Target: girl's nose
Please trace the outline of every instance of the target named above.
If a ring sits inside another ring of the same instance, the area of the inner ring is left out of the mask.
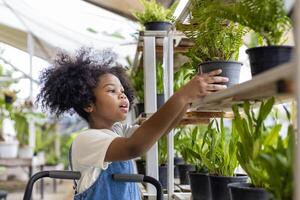
[[[119,97],[122,99],[124,99],[128,97],[124,94],[126,93],[121,93]]]

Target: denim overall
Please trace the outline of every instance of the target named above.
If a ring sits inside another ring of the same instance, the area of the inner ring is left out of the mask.
[[[132,182],[120,182],[112,180],[112,174],[130,174],[134,173],[132,161],[123,161],[121,162],[112,162],[106,170],[102,170],[98,178],[88,189],[81,193],[75,195],[74,200],[141,200],[140,193],[137,183]]]

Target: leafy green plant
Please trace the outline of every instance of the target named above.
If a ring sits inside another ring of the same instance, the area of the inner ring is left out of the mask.
[[[156,76],[157,74],[156,80],[157,90],[157,94],[163,94],[164,92],[164,80],[163,82],[164,70],[162,64],[159,60],[156,65]]]
[[[144,72],[143,68],[139,68],[136,72],[132,72],[130,75],[132,79],[133,86],[136,92],[138,102],[143,102],[144,100]],[[163,94],[164,90],[163,75],[163,67],[161,62],[159,60],[156,65],[156,73],[157,77],[156,78],[157,94]]]
[[[270,191],[274,196],[276,200],[293,200],[293,169],[294,157],[295,139],[294,130],[291,124],[288,129],[288,133],[286,137],[282,139],[279,135],[277,139],[277,144],[274,146],[270,146],[266,147],[263,151],[259,153],[258,158],[258,162],[265,170],[267,175],[264,180],[265,185],[266,189]]]
[[[194,74],[194,70],[183,66],[181,66],[174,74],[174,92],[178,91],[178,90],[190,80],[195,73]]]
[[[276,99],[272,98],[266,102],[262,102],[259,109],[258,115],[256,116],[253,110],[250,106],[250,103],[246,101],[243,105],[243,110],[246,116],[247,117],[242,117],[239,112],[238,105],[234,105],[232,108],[234,113],[233,125],[232,130],[240,135],[240,140],[237,145],[238,148],[237,157],[241,166],[246,172],[250,178],[253,185],[257,187],[262,187],[264,186],[262,177],[265,176],[264,170],[261,166],[257,166],[255,162],[257,159],[259,152],[263,150],[265,147],[274,145],[279,134],[281,129],[281,124],[277,124],[273,126],[268,129],[265,126],[264,122],[271,111]]]
[[[133,86],[135,90],[137,99],[140,103],[144,102],[144,75],[142,67],[141,69],[139,69],[134,73],[133,73],[129,76],[131,76]]]
[[[268,45],[277,45],[283,43],[285,40],[285,34],[290,30],[291,26],[291,21],[284,9],[284,4],[283,0],[240,0],[238,1],[232,1],[228,3],[220,2],[216,2],[212,4],[205,10],[203,14],[210,16],[217,16],[221,18],[227,19],[240,24],[251,29],[255,32],[259,34],[260,46],[264,43]]]
[[[159,164],[162,165],[166,165],[167,163],[167,136],[163,136],[163,138],[162,136],[158,142],[158,156]]]
[[[225,128],[223,118],[220,119],[220,126],[216,119],[210,122],[206,131],[203,136],[203,140],[198,140],[197,145],[193,148],[188,151],[197,159],[202,162],[205,167],[207,168],[209,173],[214,175],[227,176],[234,176],[234,171],[238,165],[236,154],[237,149],[238,135],[236,132],[230,132],[229,129]],[[215,127],[212,126],[215,125]]]
[[[180,154],[185,162],[190,164],[194,164],[197,168],[200,172],[204,168],[199,161],[199,160],[194,158],[190,153],[189,149],[194,148],[196,144],[196,141],[202,140],[201,139],[207,127],[206,125],[199,125],[197,126],[187,126],[189,127],[184,126],[176,128],[176,133],[174,137],[174,148],[176,152]]]
[[[143,12],[139,12],[137,11],[133,12],[133,14],[139,22],[143,25],[146,23],[151,22],[172,22],[174,21],[173,14],[178,4],[178,0],[174,3],[172,5],[169,9],[164,8],[164,6],[154,0],[148,0],[150,1],[144,0],[139,0],[141,4],[142,4],[144,8]]]
[[[261,187],[266,189],[271,192],[276,200],[285,200],[292,199],[293,189],[293,167],[295,142],[293,125],[289,125],[288,132],[286,137],[282,137],[280,133],[282,126],[280,123],[275,120],[275,124],[268,127],[265,126],[265,120],[270,114],[274,104],[274,97],[265,102],[262,102],[258,113],[256,116],[248,101],[243,104],[243,109],[246,116],[241,116],[238,111],[238,106],[234,104],[233,109],[235,116],[233,129],[240,134],[240,141],[238,144],[238,149],[237,157],[242,167],[247,173],[251,180],[252,184],[256,187]],[[290,114],[287,112],[288,119],[290,119]]]
[[[188,67],[197,69],[199,64],[204,62],[211,61],[220,61],[237,60],[240,46],[243,44],[243,37],[246,32],[245,28],[237,23],[232,22],[226,19],[218,17],[214,15],[207,15],[207,9],[211,8],[210,5],[220,1],[214,0],[192,0],[191,16],[189,24],[177,24],[177,29],[181,30],[186,36],[194,42],[194,46],[186,53],[186,56],[190,58],[190,61],[185,64]]]

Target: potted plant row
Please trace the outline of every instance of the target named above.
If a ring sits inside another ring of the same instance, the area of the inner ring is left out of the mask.
[[[246,116],[241,116],[237,105],[233,106],[233,110],[235,115],[232,129],[240,134],[240,140],[237,145],[238,149],[237,157],[241,166],[247,173],[252,183],[242,184],[230,184],[229,186],[232,200],[251,200],[255,199],[260,200],[287,200],[292,199],[293,191],[293,167],[295,142],[293,126],[290,123],[286,136],[281,136],[282,123],[276,122],[271,126],[267,127],[265,124],[265,120],[270,113],[274,104],[274,98],[270,98],[266,103],[262,102],[257,116],[251,107],[249,102],[245,102],[243,105],[243,110]],[[287,112],[288,119],[290,118],[289,112]]]
[[[288,16],[284,8],[284,0],[241,0],[239,1],[211,1],[201,15],[204,15],[210,17],[226,19],[239,24],[253,32],[256,39],[256,46],[246,50],[246,52],[249,56],[252,75],[256,75],[280,64],[290,61],[292,57],[293,46],[282,45],[287,41],[288,33],[291,28],[291,20]]]
[[[238,161],[236,156],[237,148],[236,144],[237,144],[239,136],[237,132],[231,131],[227,128],[225,128],[223,118],[221,118],[220,123],[215,119],[209,124],[207,129],[203,136],[202,140],[198,140],[196,148],[190,149],[190,153],[197,159],[201,169],[204,165],[208,172],[206,175],[201,174],[201,178],[207,181],[206,182],[204,188],[208,189],[199,197],[192,191],[198,191],[201,187],[198,185],[192,185],[195,181],[192,181],[194,174],[192,173],[190,174],[192,194],[194,199],[230,200],[229,191],[226,186],[230,183],[239,182],[245,183],[247,180],[247,176],[243,175],[239,175],[234,173],[238,165]],[[204,193],[207,196],[203,196]]]
[[[194,69],[194,73],[206,73],[216,69],[222,69],[222,76],[229,77],[229,82],[225,85],[230,86],[239,83],[240,71],[243,63],[238,62],[239,49],[243,43],[243,37],[246,32],[244,27],[234,22],[229,21],[229,20],[203,14],[212,1],[208,0],[197,1],[193,0],[190,12],[191,16],[188,24],[177,23],[176,25],[177,29],[183,32],[194,44],[185,55],[191,60],[184,65],[193,69]]]

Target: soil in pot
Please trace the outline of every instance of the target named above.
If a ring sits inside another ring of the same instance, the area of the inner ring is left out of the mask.
[[[239,175],[231,177],[219,176],[215,176],[211,175],[209,176],[210,180],[211,190],[212,196],[212,200],[230,200],[229,190],[227,185],[230,183],[246,183],[248,178],[247,176],[243,175]]]
[[[189,172],[190,183],[193,200],[211,200],[211,190],[210,185],[209,178],[208,174],[202,173],[193,172]]]
[[[245,50],[249,57],[250,64],[252,76],[256,75],[272,68],[276,66],[290,61],[292,57],[293,47],[291,46],[265,46],[261,47],[256,47]]]
[[[219,84],[224,84],[228,87],[238,84],[239,84],[241,67],[242,67],[242,63],[233,61],[213,61],[209,62],[201,63],[199,66],[199,73],[207,73],[214,70],[221,69],[222,69],[222,74],[221,72],[220,76],[227,77],[229,78],[229,81],[226,83],[221,83]]]
[[[228,186],[231,200],[271,200],[273,199],[271,194],[264,189],[262,188],[256,188],[251,185],[252,184],[246,183],[229,183]]]
[[[188,185],[190,184],[190,180],[189,177],[188,172],[193,171],[197,170],[196,169],[194,165],[188,164],[179,164],[178,166],[177,164],[179,171],[180,184],[184,185]]]
[[[145,28],[145,30],[161,31],[165,30],[167,31],[171,29],[172,27],[172,23],[168,22],[149,22],[144,24]]]

